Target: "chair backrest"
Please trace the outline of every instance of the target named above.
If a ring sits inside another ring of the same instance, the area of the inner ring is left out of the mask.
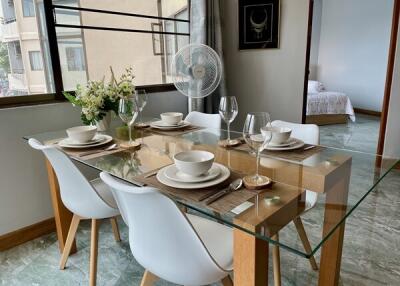
[[[129,239],[131,250],[135,258],[143,267],[162,279],[181,285],[203,285],[210,284],[219,279],[224,272],[211,256],[196,232],[186,217],[172,200],[153,188],[147,187],[136,187],[115,179],[103,171],[100,176],[103,181],[111,187],[114,196],[118,204],[122,206],[120,210],[128,221],[129,229]]]
[[[185,121],[186,121],[198,126],[207,128],[220,130],[221,128],[221,118],[219,114],[208,114],[195,111],[192,111],[186,116]]]
[[[292,129],[292,136],[303,141],[308,144],[318,145],[320,144],[320,140],[319,127],[314,124],[301,124],[288,122],[284,121],[276,120],[272,122],[272,126],[283,127],[287,127]],[[317,202],[317,193],[307,190],[306,191],[306,201],[305,212],[313,207],[314,207]],[[304,162],[305,164],[314,165],[319,162],[319,157],[318,159],[319,154],[316,154],[311,157],[306,159]]]
[[[292,129],[292,136],[301,140],[308,144],[318,145],[320,141],[319,128],[317,125],[313,124],[301,124],[288,122],[284,121],[276,120],[272,122],[273,127],[274,126],[281,127],[287,127]]]
[[[54,146],[48,146],[41,144],[37,139],[29,139],[28,143],[33,148],[43,152],[51,164],[56,174],[60,188],[60,192],[61,198],[65,206],[73,213],[86,218],[103,218],[105,211],[115,212],[115,209],[108,205],[97,193],[90,183],[73,163],[66,154]]]

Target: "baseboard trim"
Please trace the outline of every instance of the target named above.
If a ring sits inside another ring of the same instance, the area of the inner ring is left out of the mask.
[[[381,112],[370,110],[358,108],[354,108],[355,113],[358,113],[368,115],[374,116],[381,117]]]
[[[34,239],[39,237],[50,233],[55,231],[56,227],[54,218],[51,218],[40,222],[23,228],[0,236],[0,252],[14,247]]]

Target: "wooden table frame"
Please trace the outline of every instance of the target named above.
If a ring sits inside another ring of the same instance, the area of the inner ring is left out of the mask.
[[[289,185],[292,177],[302,191],[298,191],[298,197],[294,196],[286,207],[282,207],[282,211],[293,210],[286,214],[285,218],[273,227],[269,224],[274,217],[270,214],[261,215],[258,221],[252,221],[249,226],[245,212],[234,219],[236,223],[247,223],[246,229],[262,234],[260,227],[266,227],[268,235],[272,236],[298,215],[302,210],[298,201],[304,201],[304,191],[308,186],[314,191],[326,194],[323,234],[323,238],[342,220],[346,212],[351,166],[351,158],[347,157],[335,158],[333,166],[319,171],[315,168],[298,166],[288,163],[284,173]],[[237,228],[233,230],[234,236],[234,284],[240,286],[263,286],[268,285],[268,267],[269,243]],[[340,271],[345,224],[343,221],[323,244],[320,263],[319,286],[333,286],[338,285]],[[72,213],[66,209],[61,200],[59,187],[56,175],[48,160],[46,163],[55,218],[60,251],[62,251],[64,247],[72,217]],[[71,253],[77,252],[75,241]],[[279,174],[275,174],[278,179],[282,180]],[[302,178],[295,178],[296,174]]]

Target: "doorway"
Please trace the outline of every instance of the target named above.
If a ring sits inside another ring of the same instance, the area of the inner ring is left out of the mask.
[[[321,144],[336,147],[356,150],[365,152],[382,154],[391,84],[397,36],[399,8],[399,0],[310,0],[309,21],[303,108],[303,123],[315,123],[320,125],[321,135]]]

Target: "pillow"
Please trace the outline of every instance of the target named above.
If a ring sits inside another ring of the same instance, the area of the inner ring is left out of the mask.
[[[322,83],[317,81],[309,80],[308,83],[308,93],[318,93],[324,91],[324,87]]]

